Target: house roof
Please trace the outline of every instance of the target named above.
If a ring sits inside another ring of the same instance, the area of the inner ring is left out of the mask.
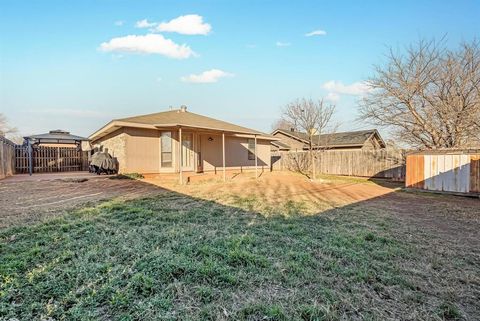
[[[317,147],[325,147],[323,146],[338,147],[363,146],[367,140],[376,135],[381,143],[382,147],[386,146],[383,140],[380,135],[376,129],[370,129],[372,130],[367,130],[346,132],[342,132],[330,134],[314,135],[313,140],[314,142],[318,142]],[[308,134],[301,132],[278,129],[271,134],[274,135],[279,132],[299,140],[305,143],[308,143]]]
[[[83,137],[79,136],[70,134],[70,132],[62,130],[52,130],[47,133],[35,135],[25,136],[24,139],[28,139],[33,140],[38,143],[74,143],[83,141],[87,141],[90,139]]]
[[[272,144],[280,148],[281,149],[291,149],[291,146],[280,141],[273,141]]]
[[[135,127],[150,128],[154,129],[170,127],[185,127],[241,134],[257,135],[261,138],[266,139],[277,140],[273,136],[259,131],[226,122],[187,111],[185,107],[168,111],[118,119],[113,120],[96,132],[91,135],[89,139],[98,139],[108,134],[121,127]]]

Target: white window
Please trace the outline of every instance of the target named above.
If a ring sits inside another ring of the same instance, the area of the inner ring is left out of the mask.
[[[255,160],[255,139],[248,139],[248,160]]]
[[[162,132],[161,135],[161,166],[164,167],[172,167],[172,136],[171,132]]]

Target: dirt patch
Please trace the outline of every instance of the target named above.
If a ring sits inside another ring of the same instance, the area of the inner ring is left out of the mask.
[[[0,228],[21,224],[36,222],[44,218],[58,215],[80,206],[96,203],[114,198],[131,199],[155,195],[164,191],[160,187],[134,180],[117,180],[93,175],[89,178],[85,177],[77,178],[68,177],[64,178],[53,177],[46,180],[11,180],[0,181]]]
[[[224,203],[230,195],[246,196],[251,195],[256,197],[264,204],[276,205],[289,200],[313,203],[321,203],[335,207],[369,199],[390,193],[397,188],[401,187],[401,184],[397,184],[385,182],[381,185],[364,178],[334,177],[323,176],[315,181],[310,180],[303,175],[287,172],[262,173],[259,179],[255,179],[252,173],[237,174],[225,183],[219,179],[203,182],[182,185],[159,179],[146,179],[142,181],[193,196],[216,200]]]
[[[461,240],[479,246],[478,232],[480,228],[480,200],[463,197],[410,192],[399,192],[403,184],[386,181],[373,181],[362,178],[323,176],[318,181],[312,181],[302,175],[286,172],[263,173],[259,179],[255,179],[252,172],[235,175],[225,183],[218,178],[180,186],[175,179],[147,178],[143,180],[115,179],[93,175],[84,175],[80,177],[64,177],[52,176],[42,180],[24,179],[0,180],[0,228],[25,223],[35,222],[47,216],[54,216],[82,205],[95,203],[114,198],[131,199],[152,196],[167,190],[171,190],[197,198],[212,200],[224,205],[240,207],[265,214],[282,208],[288,211],[290,206],[310,215],[319,214],[325,211],[346,206],[359,206],[366,209],[373,209],[382,215],[388,216],[414,229],[422,229],[430,231],[439,237],[457,242]]]
[[[371,180],[363,178],[323,176],[314,182],[302,175],[288,172],[275,172],[265,173],[257,180],[250,173],[238,175],[226,183],[216,180],[195,184],[181,185],[153,179],[147,179],[143,181],[171,190],[192,196],[215,201],[225,205],[236,205],[243,200],[253,199],[255,204],[250,209],[259,212],[264,212],[272,208],[277,209],[285,205],[294,203],[302,205],[305,212],[309,214],[320,214],[324,211],[345,206],[360,206],[365,208],[376,209],[378,213],[390,216],[394,219],[421,229],[428,229],[449,239],[467,238],[474,241],[480,242],[479,238],[475,238],[478,234],[480,223],[480,200],[474,198],[426,193],[402,191],[403,183],[393,182],[386,180]]]

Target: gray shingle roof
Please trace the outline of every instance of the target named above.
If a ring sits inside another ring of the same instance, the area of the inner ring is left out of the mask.
[[[133,123],[147,124],[157,126],[186,126],[234,132],[260,135],[268,137],[269,135],[256,130],[240,126],[223,121],[186,111],[182,111],[179,109],[167,111],[119,119],[115,120]]]
[[[372,130],[367,130],[346,132],[342,132],[330,134],[314,135],[313,137],[313,141],[318,147],[331,146],[329,147],[350,146],[362,146],[373,134],[377,134],[383,144],[384,144],[377,130],[371,129]],[[308,135],[302,132],[290,131],[278,129],[273,133],[279,132],[290,136],[295,137],[307,143],[308,143]]]
[[[48,133],[40,134],[36,135],[32,135],[24,137],[26,139],[34,139],[38,142],[45,143],[72,143],[78,141],[88,141],[88,138],[70,134],[69,132],[62,130],[53,130]]]
[[[227,133],[238,134],[257,135],[259,139],[264,139],[274,141],[279,139],[268,134],[252,129],[233,124],[220,120],[186,111],[186,107],[184,108],[137,116],[118,119],[114,119],[88,137],[94,141],[122,127],[136,127],[156,129],[169,128],[179,128],[181,127],[212,131],[218,131]]]

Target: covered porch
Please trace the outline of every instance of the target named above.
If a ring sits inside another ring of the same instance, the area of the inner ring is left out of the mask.
[[[162,126],[157,128],[160,140],[159,149],[159,174],[178,174],[178,182],[183,183],[208,177],[220,177],[225,181],[236,173],[248,171],[254,172],[256,179],[264,170],[270,170],[269,157],[266,152],[269,147],[258,134],[248,134],[228,131],[208,129],[189,126],[176,126],[172,127]]]

